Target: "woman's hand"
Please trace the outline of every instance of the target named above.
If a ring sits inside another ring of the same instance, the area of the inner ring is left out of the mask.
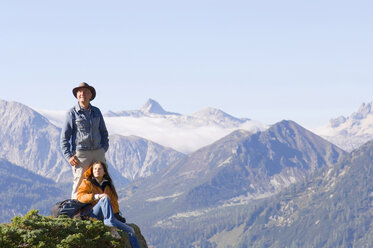
[[[99,195],[99,199],[106,197],[110,199],[109,195],[105,193]]]

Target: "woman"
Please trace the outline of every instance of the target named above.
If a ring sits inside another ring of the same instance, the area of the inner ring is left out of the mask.
[[[103,220],[104,224],[111,227],[111,234],[115,237],[121,238],[120,237],[115,228],[116,227],[127,233],[132,248],[139,248],[139,242],[132,227],[119,220],[121,218],[119,214],[118,196],[115,188],[112,182],[112,180],[107,170],[107,165],[103,162],[94,162],[90,168],[84,174],[86,179],[84,179],[79,188],[77,194],[77,198],[80,202],[93,204],[93,208],[89,212],[87,216]]]

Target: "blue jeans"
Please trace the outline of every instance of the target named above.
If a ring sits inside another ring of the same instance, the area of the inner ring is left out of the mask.
[[[90,212],[88,216],[102,220],[103,219],[104,224],[111,227],[116,227],[121,230],[127,233],[132,248],[140,248],[140,246],[134,230],[132,227],[114,218],[114,214],[111,203],[109,198],[105,197],[100,199]]]

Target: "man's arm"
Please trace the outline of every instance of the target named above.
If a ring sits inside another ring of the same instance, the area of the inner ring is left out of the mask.
[[[105,151],[106,152],[108,150],[109,146],[108,132],[106,127],[104,119],[100,110],[100,123],[99,128],[101,136],[101,144]]]
[[[66,115],[65,121],[62,127],[60,139],[60,144],[62,152],[66,160],[70,161],[69,160],[73,155],[71,151],[71,146],[70,141],[72,134],[73,127],[72,120],[71,112],[68,112]]]

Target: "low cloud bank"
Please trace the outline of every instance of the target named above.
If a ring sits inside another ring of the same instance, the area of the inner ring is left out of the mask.
[[[255,132],[266,129],[267,127],[259,122],[255,121],[248,121],[238,126],[226,127],[211,124],[206,124],[199,122],[189,122],[185,120],[185,122],[175,121],[175,119],[166,118],[162,117],[158,118],[152,117],[144,117],[136,118],[128,116],[126,117],[104,117],[106,125],[110,135],[115,134],[126,136],[135,135],[155,142],[167,147],[170,147],[186,154],[196,151],[198,149],[210,144],[236,130],[241,129]],[[53,124],[59,127],[62,127],[66,112],[64,111],[36,110],[46,117]]]

